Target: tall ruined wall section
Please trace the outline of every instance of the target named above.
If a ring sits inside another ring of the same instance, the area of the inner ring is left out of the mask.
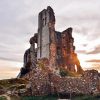
[[[38,48],[37,55],[37,59],[44,58],[48,58],[49,59],[50,52],[49,48],[50,50],[50,41],[51,31],[52,29],[51,28],[54,21],[55,23],[55,18],[53,18],[54,16],[53,17],[54,14],[52,8],[48,7],[49,8],[45,9],[39,13],[38,20]],[[54,29],[53,31],[55,31]]]
[[[46,9],[43,10],[43,11],[39,13],[39,16],[38,21],[39,19],[38,24],[39,22],[38,27],[38,48],[37,55],[37,59],[44,58],[44,57],[49,58],[49,43],[50,45],[49,36],[49,30],[48,23],[46,22],[50,21],[48,19],[49,16]]]
[[[46,58],[48,58],[50,62],[50,66],[55,66],[56,52],[56,48],[55,33],[55,18],[53,10],[51,7],[47,7],[47,9],[45,9],[39,13],[38,22],[38,42],[37,55],[37,59]]]
[[[75,46],[73,46],[74,38],[72,36],[72,28],[69,28],[62,32],[59,32],[55,31],[55,18],[53,10],[51,7],[47,7],[47,9],[45,9],[39,13],[38,20],[38,41],[37,46],[38,44],[37,53],[37,59],[46,58],[48,58],[50,66],[50,67],[57,68],[63,67],[64,68],[70,71],[76,72],[75,68],[75,64],[77,67],[77,71],[80,72],[82,71],[79,61],[75,52]]]
[[[72,55],[74,52],[74,48],[73,44],[74,40],[72,37],[72,28],[68,28],[67,30],[63,31],[61,35],[62,39],[61,38],[62,42],[62,46],[61,44],[62,52],[63,59],[64,65],[64,66],[68,68],[67,69],[74,72],[75,70],[75,64],[73,63],[73,59]]]
[[[37,47],[36,49],[35,44],[37,44],[38,34],[36,32],[32,38],[31,38],[29,42],[30,42],[30,57],[31,67],[30,65],[31,69],[35,67],[36,67],[37,57]]]
[[[82,67],[81,69],[80,63],[78,59],[77,54],[75,53],[74,38],[72,36],[72,28],[69,28],[67,29],[61,33],[61,44],[62,58],[63,59],[62,63],[63,65],[61,66],[65,66],[63,67],[70,71],[75,72],[76,72],[76,70],[77,68],[77,72],[80,73],[82,72]],[[75,69],[75,65],[76,65],[76,69]]]

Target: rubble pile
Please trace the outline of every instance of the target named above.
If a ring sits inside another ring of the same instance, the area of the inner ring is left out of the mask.
[[[56,94],[67,94],[71,93],[80,94],[96,94],[100,93],[100,79],[98,75],[98,72],[94,70],[86,71],[84,72],[82,76],[78,77],[69,77],[71,76],[62,77],[53,73],[44,71],[44,70],[37,69],[38,71],[37,70],[35,74],[33,71],[34,75],[33,75],[31,70],[30,74],[32,74],[30,78],[29,74],[28,74],[24,77],[30,80],[29,85],[30,83],[30,88],[32,89],[30,89],[32,94],[30,95],[41,95]],[[88,78],[92,76],[90,75],[94,75],[94,77],[90,78]],[[96,77],[96,81],[95,79]]]
[[[54,86],[55,87],[57,92],[64,94],[70,93],[83,94],[93,94],[100,93],[100,82],[99,82],[100,80],[98,74],[98,72],[94,70],[89,70],[91,71],[84,71],[84,72],[83,76],[79,77],[64,77],[64,78],[56,76],[53,75],[52,78],[52,82]]]
[[[36,95],[34,96],[41,95],[45,95],[49,94],[50,84],[49,83],[50,81],[49,80],[48,73],[39,69],[36,69],[36,73],[35,71],[31,71],[30,74],[27,74],[23,77],[29,79],[29,84],[27,85],[29,85],[28,89],[31,93],[31,95]],[[31,78],[30,76],[31,74]]]

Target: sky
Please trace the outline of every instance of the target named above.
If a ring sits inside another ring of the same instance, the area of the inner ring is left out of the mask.
[[[62,31],[68,28],[68,27],[72,27],[74,29],[73,30],[74,44],[76,47],[76,51],[80,60],[81,65],[83,69],[96,69],[100,72],[100,10],[99,12],[100,6],[100,0],[0,0],[0,79],[13,78],[17,76],[19,72],[21,67],[23,67],[23,57],[25,50],[29,48],[29,39],[37,32],[38,26],[38,13],[45,8],[47,8],[47,6],[51,6],[54,10],[56,19],[56,23],[55,27],[57,31]]]

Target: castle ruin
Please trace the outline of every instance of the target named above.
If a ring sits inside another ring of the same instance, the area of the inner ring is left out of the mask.
[[[55,30],[55,17],[53,9],[49,6],[48,5],[47,9],[42,10],[39,14],[38,17],[38,32],[34,34],[34,35],[30,40],[30,48],[27,50],[26,51],[24,55],[24,66],[21,70],[21,73],[18,75],[21,76],[25,74],[31,70],[31,69],[36,67],[36,64],[39,59],[47,58],[49,62],[49,65],[50,67],[55,69],[60,68],[64,68],[69,71],[80,73],[82,72],[82,69],[76,53],[75,52],[75,46],[73,45],[74,41],[74,38],[72,36],[72,31],[73,29],[71,27],[67,29],[62,32],[59,32]]]
[[[99,72],[95,70],[91,70],[83,71],[83,70],[81,66],[76,53],[75,52],[75,46],[73,45],[74,41],[74,39],[72,36],[72,28],[69,28],[63,31],[64,32],[59,32],[55,30],[55,18],[53,10],[49,5],[47,8],[48,9],[45,9],[39,13],[38,20],[38,32],[34,34],[34,35],[30,40],[30,48],[26,50],[26,51],[24,54],[24,65],[21,69],[20,74],[19,72],[18,78],[22,78],[27,80],[29,81],[27,90],[29,96],[40,96],[52,94],[65,94],[67,95],[71,93],[78,94],[100,94],[100,73],[97,73]],[[61,69],[63,69],[67,74],[66,76],[62,76],[61,73]],[[59,70],[59,73],[56,72]]]

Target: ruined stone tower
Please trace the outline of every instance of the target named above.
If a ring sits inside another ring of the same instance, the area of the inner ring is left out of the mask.
[[[56,63],[56,38],[55,34],[56,36],[55,29],[55,18],[53,10],[49,5],[47,8],[48,9],[45,9],[39,13],[38,24],[39,22],[38,29],[38,42],[37,55],[37,59],[45,58],[49,58],[48,59],[50,62],[50,66],[57,66],[55,65]]]
[[[49,59],[50,55],[50,43],[55,41],[52,40],[55,40],[55,35],[54,37],[55,33],[55,18],[54,13],[51,7],[47,7],[49,8],[45,9],[39,13],[38,22],[38,48],[37,55],[37,59],[40,58],[41,58],[45,57]],[[51,37],[52,34],[52,39]]]
[[[49,62],[49,66],[53,68],[64,68],[69,71],[76,72],[80,73],[82,70],[80,63],[75,52],[75,46],[73,45],[74,41],[74,38],[72,36],[72,29],[71,27],[67,29],[62,32],[59,32],[55,30],[55,16],[53,10],[49,5],[47,8],[47,9],[42,10],[39,14],[38,17],[38,31],[30,40],[30,44],[31,44],[30,48],[26,52],[24,58],[24,70],[26,69],[30,69],[34,68],[35,64],[36,63],[38,59],[47,58]],[[35,43],[37,44],[37,48],[35,47]]]

